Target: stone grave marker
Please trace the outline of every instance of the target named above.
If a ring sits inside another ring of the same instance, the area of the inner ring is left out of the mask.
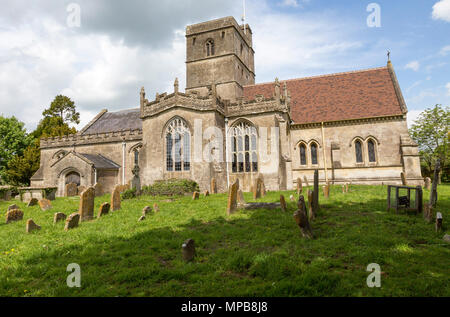
[[[38,203],[42,211],[46,211],[52,208],[52,204],[51,204],[50,200],[46,199],[42,199],[38,201]]]
[[[217,194],[217,185],[216,180],[217,179],[213,178],[211,180],[211,194]]]
[[[12,222],[19,221],[23,219],[24,213],[19,209],[12,209],[14,210],[9,210],[6,214],[6,224],[8,224]]]
[[[428,190],[431,190],[431,178],[427,177],[426,176],[424,183],[424,188]]]
[[[306,187],[309,187],[309,183],[307,178],[305,174],[304,179],[304,180]]]
[[[210,194],[208,190],[205,190],[204,193],[204,197],[208,197]]]
[[[94,209],[95,189],[92,187],[90,187],[84,191],[81,195],[79,206],[80,222],[92,220],[94,217]]]
[[[93,187],[95,191],[95,197],[98,197],[103,195],[104,194],[103,187],[101,183],[96,183]]]
[[[182,253],[183,259],[185,262],[189,262],[193,260],[195,256],[195,244],[193,239],[189,239],[185,241],[182,246]]]
[[[78,188],[77,184],[73,183],[70,183],[65,185],[65,197],[73,197],[78,195]]]
[[[121,185],[117,185],[114,189],[111,196],[111,211],[113,212],[121,209],[121,196],[120,198],[121,190]]]
[[[108,214],[110,210],[111,205],[110,204],[105,202],[106,203],[104,203],[100,206],[97,218],[98,218],[102,217]]]
[[[435,168],[433,179],[432,186],[430,193],[430,197],[429,202],[434,208],[436,206],[438,198],[437,187],[439,180],[439,175],[441,167],[441,163],[439,158],[436,163]]]
[[[315,219],[315,215],[313,207],[313,192],[312,190],[308,190],[308,217],[309,221],[311,221]]]
[[[67,231],[74,228],[78,227],[80,220],[80,214],[78,213],[73,213],[66,219],[65,226],[64,230]]]
[[[319,171],[317,170],[315,170],[314,175],[314,180],[313,199],[313,213],[316,215],[319,209]]]
[[[31,198],[27,205],[27,207],[32,207],[38,205],[39,202],[38,199],[34,198]]]
[[[192,200],[198,200],[200,196],[200,193],[198,192],[194,192],[192,198]]]
[[[27,233],[31,233],[33,231],[42,229],[41,228],[41,227],[35,223],[32,219],[28,219],[26,225],[26,231]]]
[[[61,213],[59,212],[54,214],[54,218],[53,223],[55,224],[59,222],[59,221],[63,221],[68,217],[63,213]]]
[[[142,213],[143,216],[148,216],[146,215],[151,214],[152,210],[153,209],[149,206],[147,206],[143,208]]]
[[[11,205],[10,205],[7,210],[8,211],[19,209],[20,209],[19,206],[18,206],[15,204]]]
[[[286,198],[282,195],[280,195],[280,200],[281,208],[283,212],[287,212],[287,205],[285,199]]]
[[[237,207],[237,195],[239,188],[239,179],[236,179],[235,183],[229,188],[229,191],[227,205],[227,214],[229,215],[233,214],[236,211]]]
[[[299,209],[295,212],[293,216],[296,222],[300,229],[302,236],[306,238],[311,239],[313,238],[313,235],[312,230],[310,226],[306,212],[306,207],[305,203],[304,198],[303,196],[300,196],[298,204]]]
[[[239,189],[237,193],[237,201],[238,205],[245,205],[246,203],[242,190]]]
[[[298,196],[302,194],[303,188],[303,186],[301,178],[299,178],[301,177],[297,178],[297,194]]]
[[[155,212],[156,213],[160,212],[160,209],[157,203],[154,203],[153,208],[153,209]]]
[[[436,218],[436,223],[435,228],[437,233],[438,232],[442,230],[443,220],[443,218],[442,213],[438,212],[437,211]]]

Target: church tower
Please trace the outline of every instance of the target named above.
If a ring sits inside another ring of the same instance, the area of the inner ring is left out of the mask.
[[[244,25],[240,26],[232,16],[189,26],[186,29],[187,50],[186,67],[186,92],[196,91],[200,95],[207,95],[211,85],[215,83],[217,92],[221,98],[226,99],[235,100],[243,95],[243,85],[255,84],[254,57],[254,51],[252,47],[252,31],[248,25]]]

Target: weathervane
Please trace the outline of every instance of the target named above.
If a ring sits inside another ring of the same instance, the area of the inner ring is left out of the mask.
[[[388,49],[387,53],[388,61],[390,61],[390,55],[391,53]]]
[[[244,27],[244,34],[246,34],[246,22],[245,24],[246,16],[246,9],[245,0],[243,0],[243,11],[242,20]]]

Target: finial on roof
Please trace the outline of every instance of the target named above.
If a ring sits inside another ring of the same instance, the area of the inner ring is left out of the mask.
[[[387,52],[388,62],[390,62],[390,56],[391,52],[388,50]]]
[[[280,84],[278,78],[276,78],[275,81],[275,96],[277,100],[280,100]]]
[[[176,78],[174,84],[174,89],[175,93],[178,93],[179,91],[179,83],[178,78]]]
[[[145,91],[144,87],[142,87],[140,93],[140,104],[141,108],[144,107],[145,103]]]

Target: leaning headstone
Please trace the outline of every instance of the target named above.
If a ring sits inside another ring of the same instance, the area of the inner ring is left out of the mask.
[[[281,208],[283,212],[287,212],[287,205],[285,199],[286,198],[282,195],[280,195],[280,200]]]
[[[13,210],[8,211],[6,215],[6,224],[8,224],[12,222],[19,221],[23,219],[24,214],[21,210],[17,209],[13,209]]]
[[[297,195],[301,195],[302,194],[303,186],[301,178],[297,178]]]
[[[436,223],[435,228],[436,226],[436,232],[440,231],[441,229],[442,231],[443,220],[442,213],[438,212],[437,211],[436,218]]]
[[[96,183],[93,187],[95,191],[95,197],[98,197],[103,195],[104,194],[103,190],[103,186],[99,183]]]
[[[200,196],[200,193],[198,192],[194,192],[192,198],[192,200],[198,200]]]
[[[310,239],[314,237],[313,236],[312,230],[310,226],[306,212],[306,207],[303,196],[300,196],[298,205],[299,209],[295,212],[293,216],[295,220],[301,231],[303,237]]]
[[[246,203],[245,199],[244,198],[242,190],[239,189],[237,193],[237,201],[238,205],[245,205]]]
[[[147,206],[143,208],[142,215],[144,216],[148,216],[146,215],[151,214],[152,210],[152,208],[148,206]]]
[[[261,195],[262,197],[266,196],[266,189],[264,181],[261,179]]]
[[[349,185],[347,182],[345,186],[346,186],[346,193],[350,192],[349,191]]]
[[[211,180],[211,194],[217,194],[217,185],[216,180],[217,179],[213,178]]]
[[[46,211],[52,208],[52,204],[51,204],[50,200],[46,199],[40,199],[38,203],[42,211]]]
[[[230,215],[236,211],[237,207],[237,195],[239,188],[239,179],[236,179],[235,183],[229,188],[229,191],[227,205],[227,214]]]
[[[53,223],[55,224],[66,219],[68,217],[63,213],[61,213],[59,212],[54,214],[54,218]]]
[[[265,186],[262,178],[260,177],[258,177],[254,182],[253,189],[253,197],[254,199],[258,199],[265,195]]]
[[[311,221],[315,219],[315,215],[313,207],[313,192],[312,190],[308,190],[308,217],[309,221]]]
[[[438,198],[437,187],[439,180],[439,175],[441,167],[440,159],[438,159],[436,163],[435,168],[433,179],[432,186],[430,193],[430,197],[429,202],[434,208],[436,206]]]
[[[204,197],[208,197],[210,194],[208,190],[205,190],[204,193]]]
[[[65,185],[65,197],[73,197],[78,195],[78,188],[77,184],[73,183],[70,183]]]
[[[304,180],[306,187],[309,187],[309,183],[307,178],[305,174],[304,179]]]
[[[154,213],[160,212],[160,209],[157,203],[154,203],[153,208],[153,210],[156,212]]]
[[[183,260],[187,262],[189,262],[193,260],[195,255],[195,246],[194,241],[193,239],[189,239],[185,241],[182,246],[182,252]]]
[[[401,175],[402,185],[405,186],[407,185],[406,176],[404,172],[401,172]]]
[[[67,231],[74,228],[78,227],[80,220],[80,214],[78,213],[74,213],[70,215],[66,220],[65,226],[64,230]]]
[[[113,212],[121,209],[121,199],[120,195],[121,191],[121,185],[117,185],[114,189],[111,196],[111,209]]]
[[[84,191],[81,195],[79,206],[79,209],[80,219],[82,222],[92,220],[94,217],[94,209],[95,189],[92,187],[90,187]]]
[[[138,220],[138,222],[141,222],[145,220],[146,218],[146,216],[142,215]]]
[[[425,203],[424,206],[423,215],[425,220],[429,223],[431,223],[433,217],[432,210],[433,208],[431,204],[427,203]]]
[[[424,183],[424,188],[427,190],[431,190],[431,178],[427,177],[426,176]]]
[[[27,207],[30,207],[38,205],[39,202],[38,199],[34,198],[31,198],[27,205]]]
[[[345,186],[346,185],[342,185],[342,193],[346,194],[344,193],[346,193]]]
[[[10,205],[7,210],[8,211],[19,209],[20,209],[19,206],[18,206],[15,204],[11,205]]]
[[[31,233],[33,231],[42,229],[41,228],[41,227],[35,223],[32,219],[28,219],[26,225],[26,231],[27,233]]]
[[[85,186],[78,186],[77,191],[78,196],[82,195],[80,194],[87,188]]]
[[[104,216],[108,214],[110,210],[110,204],[105,202],[106,203],[104,203],[100,206],[97,218],[103,217]]]

